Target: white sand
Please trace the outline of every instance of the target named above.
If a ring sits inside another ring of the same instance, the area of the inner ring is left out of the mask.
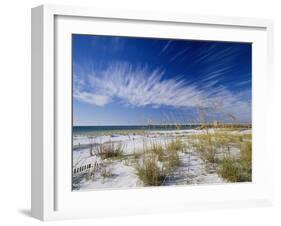
[[[162,144],[175,137],[182,137],[182,135],[204,133],[200,130],[177,130],[175,131],[153,131],[143,135],[115,135],[114,137],[108,136],[102,136],[93,138],[89,138],[85,136],[76,136],[73,143],[76,148],[73,152],[73,165],[76,169],[91,163],[92,168],[95,165],[100,167],[93,179],[87,180],[83,177],[81,173],[76,173],[74,178],[78,178],[81,176],[80,180],[75,186],[76,189],[85,190],[85,189],[126,188],[143,186],[143,184],[137,176],[130,157],[131,154],[141,152],[143,149],[143,140],[150,141],[145,143],[162,143]],[[212,167],[205,164],[193,150],[186,150],[186,153],[180,153],[180,165],[167,177],[163,183],[163,185],[175,185],[198,184],[215,184],[224,183],[223,179],[220,178]],[[90,151],[89,146],[91,143],[97,145],[107,142],[122,142],[124,149],[124,154],[128,156],[127,160],[106,160],[102,161],[99,157],[90,155]],[[110,172],[110,176],[104,178],[101,173],[102,169]],[[240,151],[235,148],[231,148],[230,152],[236,155]],[[251,130],[245,130],[238,133],[251,133]],[[186,138],[182,141],[188,144]],[[80,143],[80,148],[78,148]]]

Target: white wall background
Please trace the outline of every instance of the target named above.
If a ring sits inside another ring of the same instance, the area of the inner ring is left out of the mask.
[[[281,100],[281,82],[279,66],[281,62],[280,48],[281,32],[281,7],[278,0],[234,0],[230,1],[222,0],[205,1],[201,0],[172,0],[168,1],[160,0],[82,0],[78,1],[72,0],[43,1],[27,0],[7,0],[1,2],[0,15],[0,79],[0,164],[0,225],[32,225],[43,224],[29,216],[30,198],[30,81],[30,8],[45,3],[50,3],[87,6],[103,8],[145,10],[199,14],[223,15],[270,18],[275,19],[275,111],[271,121],[272,135],[273,139],[272,146],[275,150],[275,173],[268,176],[274,176],[275,180],[276,200],[274,207],[266,208],[202,211],[173,214],[125,217],[104,219],[65,221],[47,223],[53,225],[154,225],[255,225],[281,225],[281,199],[280,195],[281,187],[281,154],[281,144],[278,149],[281,134],[280,130]]]

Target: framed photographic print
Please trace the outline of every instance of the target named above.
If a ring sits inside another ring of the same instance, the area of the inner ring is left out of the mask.
[[[32,216],[44,220],[150,213],[196,209],[269,205],[272,201],[272,178],[268,177],[272,169],[272,153],[266,139],[266,121],[270,107],[267,101],[270,95],[272,60],[272,21],[261,19],[187,15],[156,14],[152,13],[105,11],[73,7],[45,5],[32,9]]]

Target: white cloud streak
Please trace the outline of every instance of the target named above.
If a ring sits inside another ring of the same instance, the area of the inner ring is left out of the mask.
[[[160,52],[159,55],[159,56],[163,54],[170,46],[172,43],[172,41],[170,40],[168,41],[167,42]]]
[[[186,52],[190,50],[190,48],[188,47],[184,49],[173,56],[169,61],[170,62],[172,62],[178,58],[182,55],[186,53]]]
[[[188,83],[184,80],[180,78],[176,78],[164,79],[165,72],[158,69],[151,70],[146,67],[133,67],[129,64],[125,63],[117,63],[100,72],[93,72],[89,74],[83,74],[82,72],[74,78],[74,98],[80,101],[99,106],[104,106],[113,101],[119,101],[122,105],[137,107],[144,107],[148,106],[156,108],[163,106],[182,108],[190,107],[194,108],[198,107],[202,107],[224,112],[230,114],[250,115],[251,109],[251,102],[245,99],[245,94],[235,95],[224,87],[216,85],[218,80],[207,81],[202,84]]]

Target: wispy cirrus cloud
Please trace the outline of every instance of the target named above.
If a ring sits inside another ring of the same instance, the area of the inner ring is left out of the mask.
[[[164,106],[179,108],[194,108],[201,107],[215,111],[224,112],[227,114],[249,115],[251,110],[251,101],[244,97],[249,96],[249,92],[243,93],[238,93],[234,94],[225,87],[221,85],[217,85],[218,81],[212,77],[212,81],[203,81],[196,83],[189,83],[180,77],[165,79],[165,71],[158,69],[160,68],[151,69],[145,66],[140,66],[134,67],[130,64],[126,63],[115,63],[110,66],[102,70],[85,73],[82,71],[75,71],[80,75],[74,75],[74,96],[77,100],[98,106],[104,106],[114,101],[117,101],[125,106],[140,107],[150,107],[157,108]]]
[[[106,95],[101,95],[89,92],[82,91],[76,90],[74,93],[74,98],[75,98],[83,102],[91,104],[94,104],[98,106],[103,106],[109,102],[110,101],[110,97]]]
[[[172,40],[168,40],[170,41],[166,41],[168,42],[164,45],[159,54],[159,56],[166,52],[169,47],[171,46],[172,42]]]
[[[244,81],[243,81],[236,84],[236,86],[241,86],[246,85],[250,83],[251,83],[251,79],[249,79]]]
[[[188,47],[184,48],[184,49],[180,51],[171,58],[170,58],[169,62],[172,62],[179,58],[179,57],[183,55],[188,51],[190,50],[190,47]]]

